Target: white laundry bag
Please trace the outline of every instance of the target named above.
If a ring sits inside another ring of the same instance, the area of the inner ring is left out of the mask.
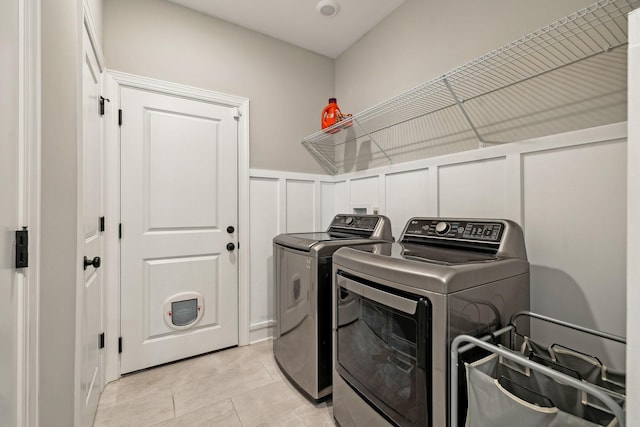
[[[561,383],[541,373],[526,368],[514,362],[502,358],[495,353],[470,364],[466,363],[468,407],[465,427],[615,427],[618,423],[614,416],[600,408],[591,405],[585,400],[582,392],[570,386]]]

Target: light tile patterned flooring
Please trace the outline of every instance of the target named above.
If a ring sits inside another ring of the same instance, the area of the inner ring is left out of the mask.
[[[300,394],[283,375],[277,366],[273,357],[271,340],[249,346],[233,348],[170,364],[129,375],[107,385],[100,399],[93,427],[142,426],[168,427],[173,426],[243,426],[283,426],[291,427],[312,426],[316,427],[334,426],[330,401],[314,405]]]

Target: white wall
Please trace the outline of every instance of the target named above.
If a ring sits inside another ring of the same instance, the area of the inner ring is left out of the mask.
[[[318,130],[321,110],[333,94],[334,63],[331,59],[163,0],[110,0],[104,3],[104,48],[107,67],[110,69],[239,96],[250,99],[251,116],[250,129],[250,167],[303,172],[324,172],[322,168],[299,142],[301,138]]]
[[[273,313],[274,301],[272,243],[272,238],[280,233],[280,212],[279,208],[280,188],[279,178],[272,178],[254,177],[250,183],[250,196],[251,204],[250,213],[251,244],[249,250],[249,257],[251,261],[250,306],[251,317],[250,336],[252,342],[272,335],[269,327],[273,326]]]
[[[629,121],[629,139],[627,155],[628,161],[628,180],[627,197],[628,203],[627,258],[627,324],[628,354],[637,355],[640,351],[640,309],[640,261],[640,206],[640,120],[636,119],[640,116],[640,81],[638,77],[640,73],[640,10],[635,10],[629,17],[630,26],[628,71],[629,109],[628,116],[633,119]],[[640,402],[640,368],[635,363],[635,358],[629,357],[627,361],[627,397],[629,402]],[[640,420],[640,406],[630,403],[627,407],[627,414],[629,425],[634,425],[632,420]]]
[[[351,212],[357,207],[366,207],[371,214],[374,208],[391,219],[395,238],[399,235],[407,220],[414,216],[492,217],[513,219],[523,226],[531,268],[531,309],[536,312],[625,336],[626,174],[626,127],[623,123],[479,150],[454,154],[390,167],[330,177],[292,175],[284,173],[251,170],[251,183],[261,190],[252,193],[252,216],[261,221],[260,228],[272,231],[256,234],[252,227],[251,277],[252,301],[252,324],[273,320],[273,313],[253,303],[253,296],[273,293],[270,241],[277,233],[289,231],[289,224],[295,224],[295,231],[313,231],[325,229],[327,224],[317,219],[323,205],[334,205],[334,213]],[[310,195],[293,217],[283,206],[282,199],[299,198],[301,188],[311,189],[324,188],[319,206]],[[609,345],[605,350],[600,343],[590,344],[596,352],[620,367],[624,359],[624,348]],[[544,339],[548,331],[537,328],[535,333]],[[264,218],[272,218],[274,223],[267,223]],[[335,179],[333,187],[327,182]]]
[[[540,0],[528,2],[505,0],[465,0],[459,1],[437,0],[407,0],[404,4],[337,58],[335,68],[335,93],[342,111],[356,113],[447,72],[516,39],[594,3],[594,0]]]
[[[606,142],[578,148],[570,147],[523,155],[523,214],[525,234],[531,267],[531,279],[532,283],[531,304],[536,309],[574,323],[625,335],[625,318],[622,308],[625,304],[626,276],[626,144]],[[625,348],[620,345],[611,345],[609,349],[615,360],[623,360]]]
[[[405,225],[410,218],[416,216],[437,216],[437,203],[433,198],[433,193],[432,185],[428,168],[419,169],[386,174],[384,177],[385,187],[385,205],[384,214],[392,219],[392,235],[397,239],[400,235]],[[420,196],[415,198],[416,193]]]
[[[506,172],[507,156],[439,166],[438,171],[438,211],[440,216],[457,217],[490,217],[501,218],[508,217],[507,206],[507,187]]]

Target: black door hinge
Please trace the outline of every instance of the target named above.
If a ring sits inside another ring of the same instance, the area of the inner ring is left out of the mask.
[[[123,224],[119,223],[118,232],[118,236],[120,240],[122,237],[122,225]]]
[[[106,217],[102,216],[99,219],[99,230],[100,232],[104,232],[105,230],[105,218]]]
[[[119,109],[118,112],[118,122],[119,126],[122,126],[123,120],[123,116],[122,109]]]
[[[110,103],[110,99],[106,98],[105,98],[102,96],[100,96],[99,99],[99,112],[100,116],[103,116],[105,113],[105,101]]]
[[[122,341],[122,337],[119,337],[118,340],[118,353],[122,353],[123,347]]]
[[[28,231],[26,226],[21,230],[16,230],[15,235],[15,251],[16,255],[15,262],[15,268],[24,268],[28,267]]]
[[[104,333],[100,333],[98,337],[98,348],[101,349],[105,347],[105,333],[103,332]]]

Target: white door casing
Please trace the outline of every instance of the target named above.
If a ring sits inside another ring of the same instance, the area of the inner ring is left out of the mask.
[[[202,100],[128,87],[121,87],[120,94],[123,122],[121,129],[121,331],[123,350],[121,357],[121,372],[125,373],[238,344],[238,231],[238,109]],[[180,319],[179,313],[186,314],[186,318]]]
[[[83,283],[79,286],[78,329],[80,368],[80,408],[83,425],[92,425],[103,384],[103,352],[99,345],[99,337],[103,330],[103,272],[102,263],[103,241],[99,218],[103,216],[103,149],[102,126],[99,108],[99,100],[101,92],[101,71],[86,28],[83,35],[83,57],[82,124],[83,131],[82,140],[82,192],[81,196],[82,246],[80,251],[93,265],[85,265],[83,279]]]
[[[39,3],[34,0],[21,1],[13,0],[0,3],[0,39],[4,43],[0,53],[0,61],[3,65],[0,74],[0,85],[2,92],[0,100],[0,193],[3,197],[0,207],[0,313],[0,424],[19,427],[35,425],[38,395],[37,360],[38,327],[37,323],[39,226],[39,115],[38,108],[40,96],[38,91],[39,35]],[[15,231],[24,226],[28,226],[28,267],[16,269]]]

